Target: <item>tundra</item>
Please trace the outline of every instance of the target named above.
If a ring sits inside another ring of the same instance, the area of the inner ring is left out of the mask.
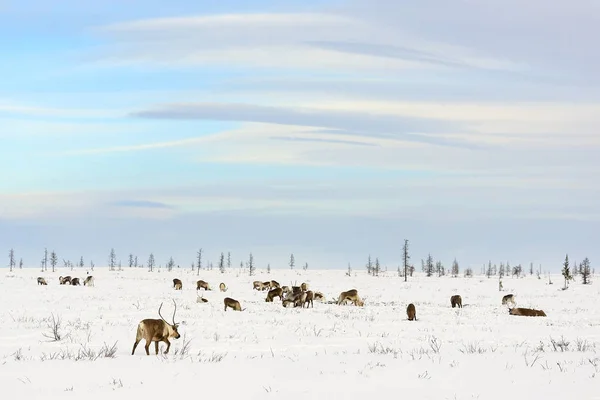
[[[227,311],[227,307],[231,308],[236,311],[244,311],[245,309],[246,308],[242,309],[240,304],[239,301],[233,299],[228,297],[224,298],[224,311]]]
[[[350,300],[354,305],[359,306],[364,306],[364,301],[360,298],[356,289],[351,289],[340,294],[337,301],[337,304],[340,305],[344,303],[348,300]]]
[[[457,306],[460,308],[462,308],[462,299],[460,295],[452,295],[450,301],[451,299],[451,304],[452,308],[455,308]]]
[[[417,320],[416,315],[416,309],[413,303],[410,303],[407,308],[407,312],[408,320],[410,321]]]
[[[132,354],[133,355],[141,339],[145,339],[145,350],[147,355],[149,355],[149,346],[153,340],[155,343],[155,351],[158,355],[159,346],[159,342],[164,342],[168,345],[164,353],[164,354],[168,354],[171,345],[169,338],[180,339],[180,335],[178,332],[178,323],[176,323],[174,319],[176,310],[176,304],[174,300],[175,308],[173,315],[173,323],[169,324],[162,316],[160,312],[162,307],[162,302],[159,308],[158,312],[161,319],[143,319],[138,325],[135,342],[133,347]]]
[[[529,316],[533,317],[537,316],[546,317],[546,315],[544,311],[543,310],[539,310],[527,308],[513,308],[509,309],[509,315],[522,316]]]

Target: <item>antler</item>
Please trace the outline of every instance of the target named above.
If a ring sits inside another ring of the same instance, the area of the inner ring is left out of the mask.
[[[177,306],[175,301],[173,298],[173,302],[175,307],[174,306],[174,311],[172,319],[173,321],[173,325],[176,325],[174,318],[175,316]]]
[[[164,322],[168,324],[168,323],[164,318],[161,313],[161,309],[163,304],[162,301],[158,311],[159,315]]]

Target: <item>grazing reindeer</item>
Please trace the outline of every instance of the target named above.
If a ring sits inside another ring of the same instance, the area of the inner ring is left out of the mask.
[[[295,307],[303,307],[304,303],[306,299],[306,293],[304,292],[294,294],[288,293],[288,295],[283,299],[282,304],[283,307],[286,308],[288,304],[293,304],[295,309]]]
[[[283,293],[287,295],[289,293],[291,293],[291,290],[289,286],[282,286]]]
[[[171,337],[176,339],[180,338],[180,334],[178,332],[179,323],[175,323],[176,304],[174,300],[175,308],[173,315],[173,323],[169,324],[162,316],[160,312],[162,307],[162,302],[159,308],[158,312],[161,319],[143,319],[138,325],[135,342],[133,347],[132,356],[142,338],[146,340],[145,348],[146,354],[149,355],[149,346],[153,340],[155,343],[155,351],[158,355],[159,346],[159,342],[164,342],[168,345],[164,353],[164,354],[168,354],[171,344],[169,340]]]
[[[275,280],[271,280],[270,283],[270,287],[271,289],[280,288],[280,284],[276,281]]]
[[[173,286],[175,289],[176,290],[182,290],[182,281],[179,279],[175,278],[174,280],[173,278]]]
[[[90,275],[91,276],[87,276],[83,283],[84,286],[94,286],[95,281],[94,277]]]
[[[413,303],[410,303],[407,308],[407,312],[408,320],[410,321],[417,320],[416,315],[416,309]]]
[[[202,288],[205,290],[212,290],[207,282],[206,282],[202,280],[198,280],[197,283],[197,290],[199,290]]]
[[[262,291],[267,290],[271,289],[270,288],[270,281],[266,281],[268,282],[262,282],[262,286],[260,290]]]
[[[502,297],[502,305],[506,305],[510,307],[509,304],[510,303],[513,307],[513,309],[516,305],[515,296],[514,294],[509,294]]]
[[[318,292],[314,292],[314,300],[325,301],[325,297],[323,293],[316,291]]]
[[[292,286],[291,289],[292,294],[294,294],[295,295],[303,292],[302,288],[299,286]]]
[[[462,308],[462,299],[460,295],[452,295],[450,301],[451,299],[451,304],[452,308],[455,308],[457,306],[460,308]]]
[[[283,301],[283,290],[280,288],[275,288],[269,291],[265,300],[267,302],[273,302],[273,300],[275,297],[279,297],[281,301],[282,299]]]
[[[71,285],[75,286],[76,285],[80,285],[80,279],[75,277],[71,279]]]
[[[47,283],[45,279],[46,278],[40,277],[38,277],[37,280],[37,284],[40,285],[47,285]]]
[[[306,308],[308,308],[309,303],[311,307],[314,308],[313,299],[314,301],[314,292],[312,291],[306,291],[305,293],[305,297],[304,304],[306,304]],[[304,308],[304,305],[303,306]]]
[[[227,287],[226,286],[222,281],[219,286],[219,290],[222,292],[226,292],[227,291]]]
[[[527,308],[511,308],[509,309],[509,313],[510,315],[519,316],[529,316],[534,317],[538,316],[545,317],[547,316],[543,310],[539,310]]]
[[[308,284],[304,282],[300,285],[301,290],[303,291],[307,291],[308,289]]]
[[[356,289],[351,289],[340,294],[337,301],[337,304],[340,305],[344,303],[348,300],[350,300],[354,305],[359,306],[364,306],[364,301],[360,298]]]
[[[236,311],[244,311],[245,309],[246,308],[242,309],[240,304],[239,301],[233,299],[228,297],[224,298],[224,311],[227,311],[227,307],[231,308]]]
[[[60,276],[59,279],[59,284],[62,285],[66,284],[68,282],[70,285],[71,283],[71,278],[70,276],[66,276],[64,277]]]
[[[253,281],[253,289],[256,290],[262,290],[263,283],[260,281]]]

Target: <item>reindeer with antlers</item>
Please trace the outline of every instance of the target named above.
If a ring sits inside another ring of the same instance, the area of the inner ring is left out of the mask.
[[[144,319],[138,324],[135,343],[133,347],[132,356],[142,338],[146,340],[145,348],[146,354],[149,355],[149,348],[152,341],[154,341],[156,354],[158,354],[159,346],[159,342],[164,342],[168,345],[164,353],[164,354],[168,354],[171,345],[169,338],[180,339],[180,335],[178,332],[179,323],[175,323],[176,304],[174,299],[173,301],[175,306],[172,320],[172,324],[168,323],[161,314],[162,302],[159,308],[158,313],[161,319]]]

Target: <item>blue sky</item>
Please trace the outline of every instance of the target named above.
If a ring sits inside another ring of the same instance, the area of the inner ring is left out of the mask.
[[[544,2],[419,0],[401,2],[389,0],[168,2],[132,0],[92,3],[0,0],[0,209],[0,243],[15,250],[27,265],[38,266],[44,247],[56,250],[61,258],[93,260],[98,266],[106,263],[111,246],[124,263],[130,251],[144,261],[151,251],[163,265],[171,255],[182,266],[190,264],[200,246],[215,263],[221,251],[231,251],[236,265],[252,251],[259,266],[285,267],[291,251],[311,268],[362,268],[369,253],[392,270],[400,263],[403,239],[409,239],[415,265],[430,252],[449,267],[455,256],[463,268],[488,262],[533,263],[557,271],[566,252],[572,260],[598,259],[599,195],[600,53],[593,51],[600,33],[599,6],[590,0]]]

